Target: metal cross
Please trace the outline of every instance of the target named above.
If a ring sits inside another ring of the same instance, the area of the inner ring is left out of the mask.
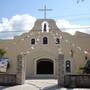
[[[46,12],[48,11],[52,11],[52,9],[47,9],[45,4],[43,9],[38,9],[39,11],[43,11],[44,13],[44,19],[46,19]]]

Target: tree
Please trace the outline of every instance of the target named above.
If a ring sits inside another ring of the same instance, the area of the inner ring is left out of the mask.
[[[83,73],[90,74],[90,60],[87,60],[87,61],[84,67],[79,68],[84,71],[83,72]]]
[[[5,55],[6,51],[4,49],[0,49],[0,57],[3,57]]]

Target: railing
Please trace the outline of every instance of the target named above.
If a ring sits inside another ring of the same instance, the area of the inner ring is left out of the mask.
[[[7,85],[5,86],[14,85],[16,84],[16,75],[14,74],[0,74],[0,85]]]
[[[72,88],[77,87],[81,87],[84,88],[82,87],[86,88],[90,88],[90,75],[85,75],[87,74],[83,75],[65,75],[64,78],[64,85],[67,87],[71,87]]]

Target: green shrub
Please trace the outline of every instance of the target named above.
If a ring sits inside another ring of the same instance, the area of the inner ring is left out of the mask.
[[[6,51],[4,49],[0,49],[0,57],[3,57],[5,55]]]

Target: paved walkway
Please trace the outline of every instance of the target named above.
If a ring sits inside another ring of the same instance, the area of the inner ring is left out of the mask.
[[[61,88],[57,88],[57,80],[53,79],[33,79],[31,80],[26,80],[24,85],[19,85],[15,86],[7,87],[0,86],[0,90],[90,90],[90,89],[71,89]]]

